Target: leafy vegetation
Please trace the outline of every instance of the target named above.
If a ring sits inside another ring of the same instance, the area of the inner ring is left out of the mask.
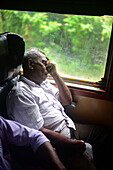
[[[57,67],[60,73],[67,76],[72,76],[84,79],[96,81],[100,80],[104,73],[110,37],[111,33],[111,29],[113,18],[109,16],[103,16],[101,17],[73,15],[66,14],[44,13],[34,12],[22,11],[0,10],[0,24],[1,22],[0,32],[15,32],[20,34],[24,39],[26,43],[26,49],[34,46],[39,48],[45,51],[48,57],[57,64]]]

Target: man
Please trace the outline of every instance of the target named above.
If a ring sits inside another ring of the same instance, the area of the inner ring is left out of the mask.
[[[44,134],[38,130],[28,128],[14,121],[7,120],[0,116],[0,166],[0,170],[18,170],[23,169],[23,166],[28,169],[30,170],[34,167],[37,167],[34,169],[38,169],[38,165],[40,165],[40,161],[44,161],[42,162],[47,168],[51,169],[66,170],[66,169],[60,160],[50,142]],[[0,115],[2,114],[5,117],[7,117],[5,105],[5,99],[6,95],[13,85],[13,81],[10,80],[18,74],[18,69],[21,63],[24,54],[25,44],[23,38],[19,35],[15,33],[6,32],[1,34],[0,35],[0,85],[2,85],[0,88]],[[21,149],[21,153],[16,151],[20,151]],[[30,164],[33,167],[29,167]],[[25,161],[27,161],[26,163],[25,165]]]
[[[45,90],[52,90],[48,92],[47,91],[48,96],[44,94],[44,90],[42,91],[41,83],[47,78],[48,73],[46,69],[46,64],[48,68],[50,71],[50,67],[54,67],[54,70],[56,73],[54,65],[51,65],[51,64],[42,52],[35,48],[28,50],[28,53],[30,52],[30,56],[29,54],[24,59],[23,63],[24,76],[22,76],[20,80],[12,90],[9,94],[7,98],[7,109],[9,117],[23,124],[33,128],[41,130],[42,132],[47,133],[51,135],[56,136],[56,140],[58,139],[59,141],[59,136],[61,136],[61,138],[65,136],[70,137],[70,130],[67,126],[67,122],[68,120],[69,127],[75,129],[75,126],[71,119],[63,112],[63,107],[57,99],[53,103],[54,98],[58,98],[58,93],[57,89],[53,88],[53,86],[48,83],[49,82],[44,83]],[[60,81],[58,80],[60,88],[61,88],[60,92],[62,93],[60,95],[62,99],[61,103],[66,105],[71,103],[72,101],[71,95],[67,87],[64,83],[60,77],[57,77],[61,80]],[[41,103],[37,104],[33,96],[32,91],[30,94],[29,87],[29,83],[31,83],[31,86],[32,90],[37,90],[33,92],[36,96],[38,101],[38,95],[42,99],[39,99]],[[75,140],[76,141],[77,149],[80,148],[84,153],[85,147],[85,145],[83,141],[79,141]],[[46,120],[48,117],[47,113],[50,113],[49,118],[50,119]],[[49,98],[52,98],[52,104],[51,101],[49,103]],[[23,91],[23,85],[25,85],[25,91]],[[53,94],[57,96],[53,98]],[[33,56],[31,59],[31,52]],[[26,80],[30,82],[27,84]],[[59,133],[64,134],[63,135],[59,135]],[[21,79],[25,79],[23,80],[21,82]],[[47,87],[49,84],[49,88]],[[48,66],[47,64],[48,61]],[[46,101],[41,101],[44,100]],[[41,114],[40,112],[41,109]]]
[[[58,152],[62,153],[73,154],[78,153],[82,155],[84,152],[86,147],[85,143],[80,140],[85,140],[86,142],[90,142],[94,147],[97,152],[99,150],[95,147],[95,143],[100,143],[98,144],[100,147],[101,142],[99,141],[100,137],[96,132],[98,132],[93,130],[93,137],[91,132],[87,131],[83,138],[79,133],[85,131],[77,126],[77,130],[74,123],[65,113],[63,106],[72,104],[72,97],[70,92],[68,88],[63,81],[59,75],[54,64],[50,62],[50,61],[45,55],[42,51],[36,48],[30,48],[25,54],[23,61],[23,75],[14,87],[9,94],[7,98],[7,102],[8,114],[10,118],[30,127],[41,130],[49,139],[54,147],[56,148]],[[46,79],[48,72],[53,78],[58,88],[51,85]],[[91,129],[92,131],[92,126]]]
[[[37,130],[26,127],[14,121],[4,119],[4,118],[0,116],[0,169],[3,170],[10,170],[15,169],[15,167],[13,166],[10,152],[10,145],[19,146],[21,147],[18,149],[22,149],[20,148],[26,146],[29,148],[31,147],[34,154],[32,155],[28,155],[34,158],[36,162],[35,164],[37,168],[35,169],[38,169],[38,165],[40,165],[40,160],[38,159],[39,157],[44,161],[43,165],[44,163],[47,167],[47,168],[59,170],[67,170],[61,162],[52,146],[50,142],[43,134],[43,133]],[[27,169],[28,168],[30,164],[27,161],[26,166],[28,165]],[[16,169],[20,170],[19,169],[17,166]],[[20,155],[21,157],[23,156],[21,155]],[[33,163],[32,167],[34,165]]]

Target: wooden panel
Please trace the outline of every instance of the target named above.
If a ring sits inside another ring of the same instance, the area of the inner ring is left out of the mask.
[[[90,97],[87,97],[76,95],[73,96],[74,101],[76,101],[77,105],[75,109],[75,118],[77,115],[77,117],[81,122],[88,123],[93,123],[105,125],[111,127],[113,127],[113,102],[99,99],[95,99]]]

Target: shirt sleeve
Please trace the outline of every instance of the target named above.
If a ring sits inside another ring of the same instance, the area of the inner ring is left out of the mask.
[[[7,141],[7,143],[12,144],[14,144],[18,146],[31,146],[34,152],[36,152],[36,151],[43,143],[48,142],[50,141],[46,138],[46,137],[41,131],[30,128],[20,124],[16,122],[11,120],[7,120],[3,118],[0,115],[0,137],[3,141]]]
[[[12,92],[8,94],[10,95],[8,95],[6,105],[7,103],[7,111],[8,115],[11,119],[16,121],[22,124],[31,128],[37,129],[39,130],[43,125],[44,121],[39,109],[39,107],[36,102],[35,99],[35,97],[31,94],[30,94],[27,92],[20,92],[16,93],[15,91],[10,91]]]

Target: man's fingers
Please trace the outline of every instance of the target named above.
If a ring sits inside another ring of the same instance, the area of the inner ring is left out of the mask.
[[[55,65],[52,63],[48,63],[46,67],[46,68],[49,73],[55,69]]]
[[[50,63],[50,59],[46,56],[47,62]]]

